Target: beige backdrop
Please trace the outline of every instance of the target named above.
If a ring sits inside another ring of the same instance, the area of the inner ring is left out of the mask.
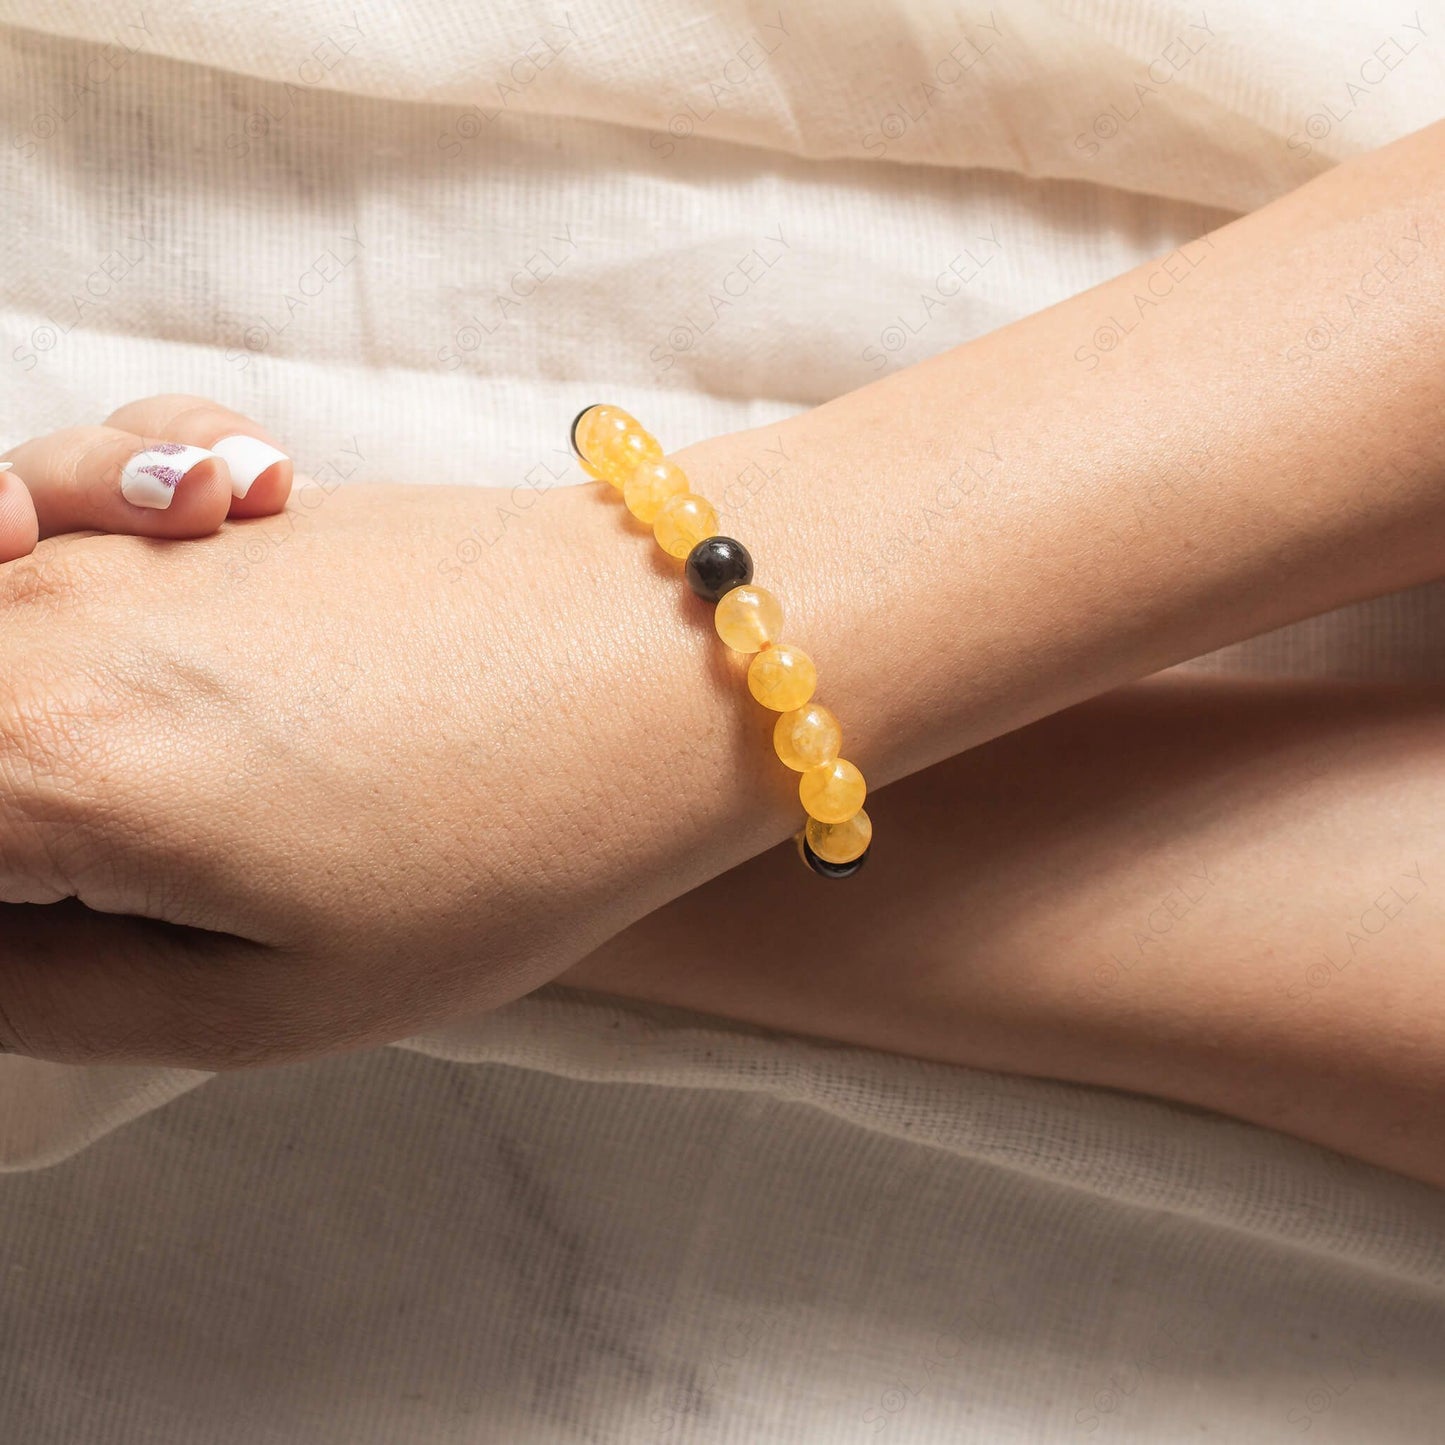
[[[376,1445],[896,1441],[1438,1441],[1445,1345],[1444,1207],[1434,1193],[1260,1131],[1147,1101],[820,1047],[682,1016],[615,1009],[556,991],[395,1051],[217,1081],[172,1071],[76,1070],[0,1058],[0,1441],[56,1445]],[[266,419],[326,485],[385,478],[467,483],[579,478],[559,444],[573,411],[602,391],[629,399],[671,445],[810,405],[1064,297],[1289,189],[1330,164],[1436,119],[1445,90],[1445,14],[1438,5],[1242,0],[1201,9],[1113,0],[959,6],[903,0],[778,8],[699,0],[553,7],[537,3],[1,3],[0,442],[104,414],[123,399],[157,390],[205,391]],[[1426,588],[1263,639],[1200,664],[1305,673],[1438,676],[1445,592]],[[462,573],[503,536],[437,559]]]

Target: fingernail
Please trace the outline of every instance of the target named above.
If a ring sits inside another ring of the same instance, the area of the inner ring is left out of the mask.
[[[164,510],[170,506],[177,487],[185,475],[201,462],[214,459],[215,454],[203,448],[173,443],[163,443],[136,454],[125,463],[121,473],[121,491],[126,500],[137,506]]]
[[[287,455],[259,439],[244,435],[233,435],[213,443],[212,450],[227,463],[231,473],[233,496],[243,499],[259,476],[276,463],[290,460]]]
[[[0,462],[0,471],[7,471],[13,469],[13,464],[8,462]]]

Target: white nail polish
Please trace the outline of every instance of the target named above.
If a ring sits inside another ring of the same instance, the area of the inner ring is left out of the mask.
[[[289,460],[286,454],[254,437],[243,435],[233,435],[213,443],[212,450],[227,463],[231,474],[233,495],[237,498],[244,498],[261,474],[276,463]]]
[[[155,509],[164,509],[170,506],[177,487],[185,475],[199,463],[213,459],[214,453],[203,448],[173,443],[164,443],[140,452],[126,462],[121,473],[121,491],[126,500],[137,506]]]
[[[0,462],[0,471],[7,471],[13,469],[13,464],[8,462]]]

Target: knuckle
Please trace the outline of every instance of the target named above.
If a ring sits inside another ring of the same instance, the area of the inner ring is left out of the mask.
[[[215,409],[217,404],[205,397],[182,393],[158,393],[126,403],[112,413],[105,421],[105,426],[126,429],[128,420],[141,415],[152,416],[164,415],[175,417],[192,410]]]
[[[166,430],[196,429],[199,423],[211,424],[231,415],[228,411],[217,403],[206,398],[171,398],[176,405],[167,422]]]
[[[70,825],[85,814],[94,800],[97,779],[105,774],[105,714],[110,710],[80,673],[59,665],[54,656],[41,654],[22,666],[18,676],[10,678],[0,699],[0,787],[6,807],[35,823]]]
[[[72,541],[43,542],[27,557],[10,565],[0,576],[0,605],[31,610],[48,608],[70,612],[81,602],[103,586],[109,572],[98,552]]]

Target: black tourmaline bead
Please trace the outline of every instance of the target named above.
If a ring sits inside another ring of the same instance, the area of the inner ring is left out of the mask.
[[[684,573],[689,586],[700,597],[715,604],[732,588],[749,583],[753,576],[753,561],[744,545],[728,536],[713,536],[700,541],[687,556]]]
[[[569,433],[570,445],[575,455],[581,459],[582,455],[576,441],[576,430],[581,418],[597,404],[593,403],[583,408],[573,420]]]
[[[815,873],[826,878],[837,879],[850,877],[862,868],[868,857],[868,848],[855,860],[842,864],[828,862],[818,857],[809,845],[805,838],[799,838],[800,848],[804,860]]]

